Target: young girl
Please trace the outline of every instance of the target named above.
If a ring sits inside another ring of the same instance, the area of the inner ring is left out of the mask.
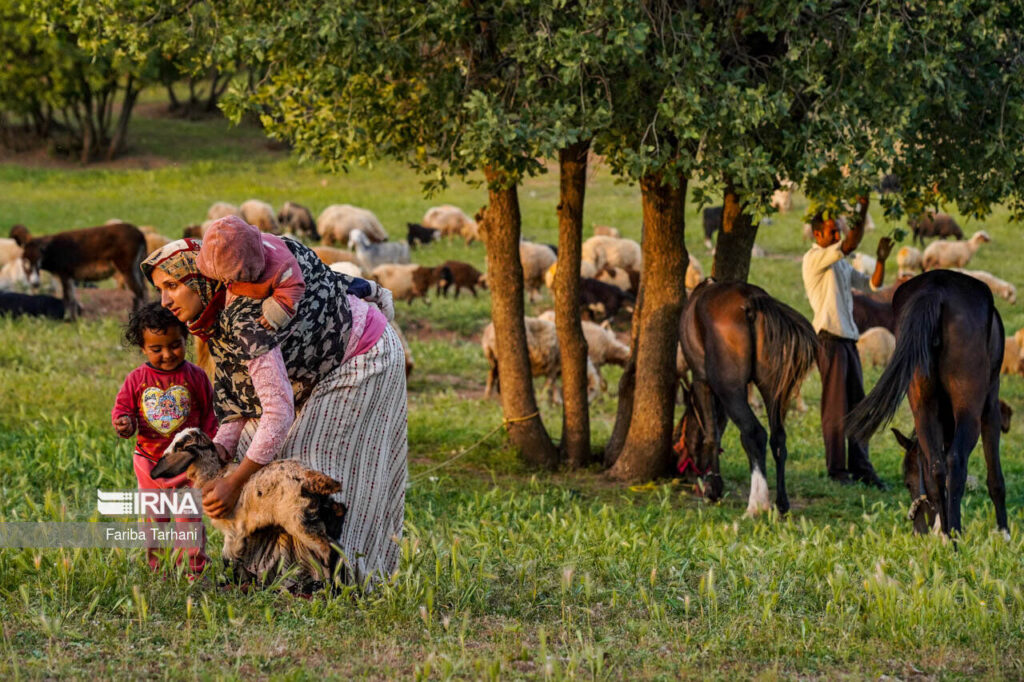
[[[171,489],[189,486],[185,473],[171,479],[155,480],[149,474],[177,433],[185,428],[198,427],[212,437],[216,434],[217,424],[213,410],[213,391],[209,379],[199,367],[185,360],[187,327],[156,301],[144,305],[132,313],[124,332],[124,341],[141,349],[148,361],[129,373],[117,396],[112,413],[113,426],[120,437],[128,438],[137,433],[133,459],[139,489]],[[190,573],[202,572],[207,560],[204,534],[201,546],[188,549]],[[152,548],[147,551],[149,565],[156,570],[158,563],[158,551]],[[201,522],[202,518],[178,518],[175,522]],[[168,518],[147,519],[152,522],[169,522]]]
[[[262,300],[262,314],[258,321],[264,328],[273,331],[283,328],[294,318],[297,305],[305,290],[305,283],[297,262],[282,239],[274,235],[261,233],[259,229],[232,215],[213,222],[204,233],[197,263],[200,273],[205,277],[226,282],[229,294]]]

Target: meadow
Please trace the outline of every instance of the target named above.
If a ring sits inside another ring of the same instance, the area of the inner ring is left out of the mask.
[[[726,499],[710,506],[679,481],[632,487],[607,481],[600,471],[540,473],[524,469],[500,432],[501,406],[482,398],[486,369],[478,338],[489,317],[488,293],[396,306],[417,362],[409,384],[410,476],[401,569],[392,583],[364,596],[349,591],[302,600],[274,588],[247,594],[147,569],[140,549],[0,550],[0,675],[5,679],[70,677],[203,679],[448,678],[498,679],[861,678],[938,679],[1024,677],[1024,519],[1023,380],[1004,376],[1002,395],[1019,414],[1002,447],[1012,541],[997,535],[979,446],[969,470],[981,482],[965,495],[965,536],[956,548],[934,536],[914,537],[906,517],[910,499],[900,480],[900,451],[888,430],[875,435],[870,454],[892,490],[830,485],[825,474],[818,415],[820,387],[816,373],[803,386],[809,412],[789,417],[791,513],[743,519],[749,472],[733,426],[723,442]],[[158,115],[158,103],[148,102],[131,127],[132,150],[126,160],[83,169],[35,154],[0,158],[0,223],[4,232],[17,222],[40,234],[102,223],[112,217],[155,226],[170,238],[203,216],[212,201],[298,201],[318,212],[330,203],[351,203],[374,210],[395,239],[432,204],[453,203],[473,214],[487,199],[479,184],[456,182],[441,195],[424,198],[416,175],[394,163],[332,176],[267,144],[259,130],[214,119],[191,123]],[[95,520],[95,489],[134,487],[129,441],[118,439],[110,425],[110,408],[124,375],[143,360],[138,352],[119,345],[124,312],[71,323],[0,318],[0,520]],[[757,241],[769,255],[752,263],[751,280],[809,316],[799,271],[804,198],[797,197],[794,210],[761,227]],[[640,193],[598,164],[591,170],[584,224],[610,224],[639,239]],[[960,220],[967,234],[982,226],[993,236],[971,265],[1024,284],[1017,230],[998,209],[983,222]],[[555,243],[558,182],[556,171],[525,182],[520,191],[525,237]],[[452,257],[484,266],[483,246],[448,242],[419,248],[413,260],[430,266]],[[609,389],[592,408],[593,442],[599,450],[612,430],[618,372],[605,367]],[[697,206],[687,212],[687,244],[710,272]],[[1024,325],[1021,308],[998,301],[1008,334]],[[869,254],[889,228],[875,203],[876,229],[860,249]],[[561,414],[546,403],[541,410],[547,428],[557,439]],[[909,433],[909,411],[903,406],[894,424]],[[551,308],[550,293],[528,310]],[[218,558],[220,538],[212,532],[210,550]],[[880,371],[866,370],[866,385],[872,385]]]

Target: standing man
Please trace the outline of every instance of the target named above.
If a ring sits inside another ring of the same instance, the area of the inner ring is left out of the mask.
[[[811,222],[815,244],[803,257],[802,274],[806,293],[814,312],[813,326],[820,337],[817,360],[822,382],[821,419],[829,478],[845,485],[858,481],[883,489],[887,486],[877,475],[869,459],[867,444],[850,438],[848,445],[848,460],[844,442],[845,417],[864,397],[861,363],[856,345],[859,335],[854,319],[851,287],[878,289],[883,284],[885,262],[893,243],[888,237],[880,239],[877,249],[877,263],[871,279],[855,270],[845,257],[856,249],[862,240],[868,208],[868,197],[860,197],[849,232],[844,240],[840,241],[840,231],[834,219],[824,217],[822,211],[817,212]]]

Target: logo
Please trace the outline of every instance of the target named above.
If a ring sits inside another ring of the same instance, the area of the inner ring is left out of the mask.
[[[201,494],[197,489],[185,488],[186,489],[167,490],[97,491],[97,509],[99,514],[107,516],[186,516],[197,517],[201,515]]]

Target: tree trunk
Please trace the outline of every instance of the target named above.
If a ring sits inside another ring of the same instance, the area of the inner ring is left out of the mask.
[[[133,88],[134,82],[133,78],[130,74],[127,80],[124,97],[122,103],[122,107],[115,132],[109,146],[107,154],[107,160],[111,160],[123,149],[127,133],[128,125],[130,120],[135,101],[138,95],[138,90]]]
[[[604,463],[606,468],[610,468],[617,460],[626,441],[632,416],[635,390],[636,366],[636,356],[639,338],[640,322],[644,298],[644,288],[641,282],[637,296],[631,327],[630,355],[619,382],[617,394],[617,411],[612,433],[604,451]]]
[[[735,188],[727,178],[724,196],[722,227],[718,237],[712,269],[712,277],[717,281],[746,281],[749,275],[751,252],[755,241],[758,225],[754,224],[749,213],[745,212],[745,207],[740,204]]]
[[[180,103],[174,91],[174,81],[168,81],[165,85],[168,94],[169,102],[168,111],[174,112],[180,109]]]
[[[519,255],[521,221],[516,186],[503,187],[504,174],[492,168],[487,168],[484,173],[488,183],[489,202],[483,213],[480,223],[481,233],[485,243],[488,283],[491,290],[492,319],[496,333],[500,392],[509,437],[519,450],[525,462],[534,466],[552,468],[557,465],[558,455],[540,417],[535,397],[524,324],[523,273]]]
[[[572,145],[559,151],[560,173],[560,202],[558,206],[559,234],[559,262],[554,283],[557,337],[559,342],[564,403],[561,452],[571,468],[582,468],[591,461],[587,368],[588,348],[582,331],[580,309],[580,272],[583,214],[589,140]]]
[[[679,321],[685,298],[685,274],[688,258],[684,238],[685,219],[684,214],[687,180],[678,176],[675,188],[667,185],[661,173],[644,177],[641,181],[644,230],[642,247],[644,302],[638,314],[639,336],[634,352],[636,359],[634,402],[626,440],[618,457],[609,472],[610,477],[620,480],[647,480],[671,473],[673,460],[671,446],[676,381],[674,372]]]

